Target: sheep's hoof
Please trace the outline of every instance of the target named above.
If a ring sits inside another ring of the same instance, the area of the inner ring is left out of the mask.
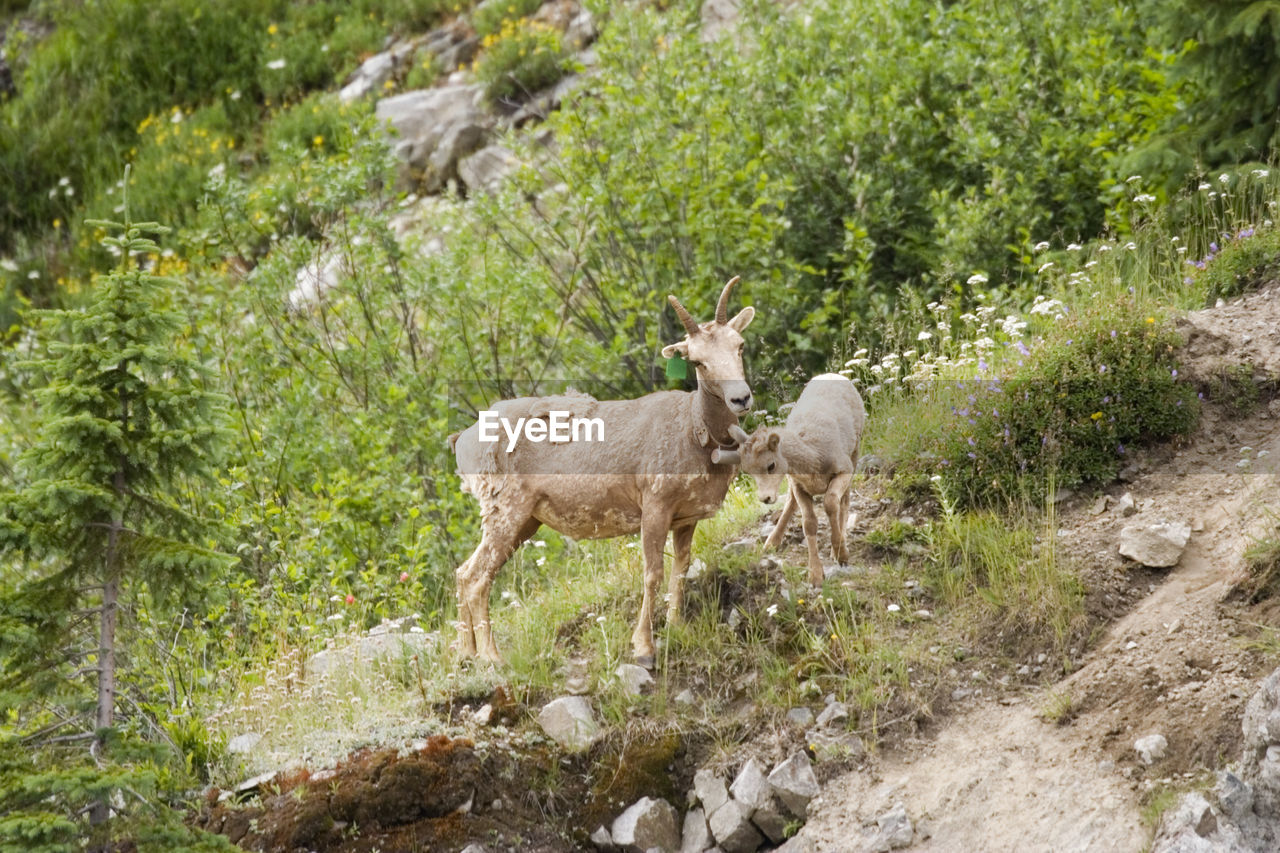
[[[655,667],[655,658],[651,655],[641,655],[636,657],[636,664],[649,671],[653,671]]]

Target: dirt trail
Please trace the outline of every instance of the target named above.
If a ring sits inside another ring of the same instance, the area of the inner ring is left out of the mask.
[[[1154,786],[1203,783],[1209,771],[1239,758],[1240,714],[1257,681],[1276,664],[1245,645],[1258,609],[1227,597],[1244,575],[1243,553],[1265,524],[1274,529],[1280,437],[1280,406],[1264,403],[1247,418],[1238,418],[1222,405],[1207,405],[1203,426],[1183,447],[1156,450],[1131,480],[1102,490],[1114,498],[1128,490],[1137,500],[1141,511],[1126,519],[1113,510],[1093,514],[1094,494],[1077,496],[1061,513],[1060,547],[1085,564],[1086,583],[1108,590],[1102,601],[1120,615],[1060,681],[1021,691],[984,690],[929,738],[912,740],[831,783],[815,803],[801,835],[821,851],[864,850],[874,833],[876,817],[901,802],[917,827],[911,851],[1140,851],[1149,843],[1152,830],[1141,818],[1142,795]],[[1280,286],[1273,285],[1229,305],[1189,315],[1184,367],[1205,387],[1230,364],[1249,363],[1259,375],[1280,376]],[[1190,522],[1193,537],[1178,566],[1163,575],[1137,574],[1115,551],[1124,524],[1167,520]],[[1167,756],[1149,768],[1138,760],[1133,741],[1152,732],[1166,736]],[[1058,725],[1045,721],[1045,708],[1062,707],[1069,696],[1070,708]]]

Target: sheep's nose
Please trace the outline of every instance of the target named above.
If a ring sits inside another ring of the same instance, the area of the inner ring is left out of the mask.
[[[751,392],[747,392],[744,396],[731,397],[730,402],[738,412],[743,412],[750,410],[753,400]]]
[[[768,504],[772,504],[776,501],[776,496],[769,495],[771,496],[762,496],[761,499],[763,503]]]

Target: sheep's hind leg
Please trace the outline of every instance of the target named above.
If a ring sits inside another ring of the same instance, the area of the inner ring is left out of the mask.
[[[820,587],[824,579],[824,571],[819,554],[818,537],[818,523],[813,498],[797,488],[794,491],[802,512],[804,533],[808,555],[808,581],[812,586]]]
[[[682,617],[685,573],[690,563],[692,540],[696,527],[696,523],[672,530],[673,563],[669,586],[667,620],[668,624],[677,624]]]
[[[484,520],[482,539],[474,554],[459,570],[458,586],[459,590],[460,638],[464,627],[468,622],[472,639],[469,644],[463,637],[460,647],[464,654],[478,654],[481,658],[495,662],[502,660],[493,637],[489,609],[489,595],[493,581],[502,567],[521,544],[536,532],[540,525],[538,520],[521,513],[496,514]]]
[[[851,479],[851,473],[843,473],[836,476],[828,486],[823,502],[830,526],[832,553],[833,558],[839,565],[846,565],[848,561],[848,552],[844,526],[848,503],[848,495]]]

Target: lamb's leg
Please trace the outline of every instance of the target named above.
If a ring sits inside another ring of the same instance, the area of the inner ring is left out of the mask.
[[[669,585],[667,620],[668,624],[676,624],[682,619],[685,573],[690,563],[692,542],[697,522],[672,530],[673,562]]]
[[[780,545],[796,508],[796,500],[794,494],[796,490],[796,486],[791,486],[788,490],[787,496],[776,526],[767,539],[764,546],[765,550],[774,550]]]
[[[458,610],[458,637],[454,646],[463,656],[472,657],[476,654],[475,639],[473,629],[473,620],[465,593],[467,579],[469,578],[469,568],[479,548],[455,570],[455,594]]]
[[[663,571],[664,547],[671,520],[669,512],[657,512],[646,508],[643,512],[641,524],[641,542],[644,561],[644,584],[642,602],[632,639],[633,649],[636,662],[647,669],[654,669],[656,658],[652,627],[655,604],[662,583]]]
[[[793,486],[792,490],[801,509],[803,520],[803,526],[808,554],[808,579],[810,584],[814,586],[820,586],[824,578],[824,572],[819,554],[818,539],[818,525],[813,498],[802,490]]]
[[[832,555],[837,563],[843,565],[848,563],[848,553],[844,527],[845,514],[844,510],[847,506],[847,497],[852,477],[851,473],[840,473],[829,483],[823,502],[830,526],[831,533]]]
[[[483,520],[483,533],[481,542],[472,556],[458,571],[460,629],[460,648],[464,654],[477,654],[488,661],[501,662],[502,658],[493,639],[489,610],[489,595],[493,581],[502,567],[521,544],[538,530],[540,522],[524,513],[508,512],[500,514],[496,513]],[[468,622],[471,639],[469,643],[462,632]]]

